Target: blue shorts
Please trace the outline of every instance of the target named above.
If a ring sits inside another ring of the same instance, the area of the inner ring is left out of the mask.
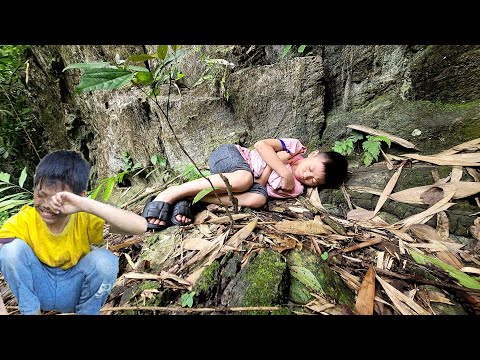
[[[233,172],[239,170],[245,170],[251,173],[253,179],[253,172],[234,144],[223,144],[213,151],[208,160],[208,164],[211,174],[226,173]],[[260,194],[268,198],[267,187],[255,182],[247,192]]]

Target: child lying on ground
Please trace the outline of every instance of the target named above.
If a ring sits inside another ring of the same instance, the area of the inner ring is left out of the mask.
[[[191,209],[191,200],[201,191],[207,188],[215,187],[216,196],[213,191],[200,200],[206,203],[232,205],[225,183],[219,175],[221,172],[227,179],[240,207],[261,208],[266,204],[269,197],[276,198],[295,198],[302,194],[306,186],[313,187],[317,186],[332,187],[342,182],[346,178],[348,163],[344,156],[335,152],[321,152],[315,149],[305,158],[306,148],[298,139],[266,139],[256,142],[253,150],[234,144],[223,144],[213,151],[209,158],[208,163],[211,174],[208,178],[212,185],[204,178],[193,180],[177,186],[169,187],[147,202],[141,215],[148,220],[148,228],[154,230],[161,230],[172,224],[180,225],[189,225],[193,220]]]

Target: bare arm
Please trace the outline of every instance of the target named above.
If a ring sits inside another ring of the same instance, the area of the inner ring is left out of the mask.
[[[254,181],[265,186],[266,185],[271,174],[273,170],[272,169],[269,165],[267,165],[259,178]],[[281,151],[276,152],[276,154],[283,163],[284,164],[286,164],[290,162],[291,156],[290,154],[283,150]]]
[[[57,192],[51,199],[51,204],[52,210],[58,213],[71,214],[79,212],[86,212],[97,216],[103,219],[111,225],[111,232],[130,235],[139,234],[143,234],[147,229],[147,223],[146,219],[130,211],[125,210],[85,197],[79,196],[70,192]]]
[[[254,147],[258,152],[262,158],[270,168],[278,173],[282,177],[281,188],[282,189],[287,192],[293,190],[294,186],[295,186],[293,174],[290,171],[284,164],[277,154],[277,152],[283,149],[281,144],[278,139],[266,139],[258,141],[254,145]]]

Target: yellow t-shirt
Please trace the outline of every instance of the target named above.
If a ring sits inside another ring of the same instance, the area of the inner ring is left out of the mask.
[[[0,229],[0,238],[5,238],[12,237],[24,240],[32,249],[41,262],[52,267],[59,267],[65,270],[75,266],[81,258],[90,252],[90,244],[98,244],[103,243],[103,229],[105,221],[103,219],[91,214],[83,212],[79,212],[71,215],[67,224],[61,234],[52,234],[36,210],[32,206],[24,205],[18,213],[9,218]]]

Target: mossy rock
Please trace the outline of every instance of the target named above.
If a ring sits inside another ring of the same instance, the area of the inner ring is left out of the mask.
[[[287,266],[285,260],[282,255],[270,249],[265,249],[248,262],[228,285],[222,295],[221,301],[222,305],[230,307],[238,306],[243,307],[266,306],[272,306],[284,304],[288,289],[287,276]],[[268,314],[268,311],[256,311],[251,314]]]
[[[321,294],[326,295],[329,299],[333,299],[336,303],[341,305],[345,304],[354,309],[355,299],[355,295],[345,284],[338,274],[331,270],[327,263],[317,255],[306,249],[302,250],[294,250],[289,253],[287,257],[287,263],[291,273],[298,269],[303,269],[303,273],[307,275],[302,282],[298,276],[291,276],[290,290],[289,295],[290,300],[296,303],[305,304],[315,298],[309,294],[312,292],[317,292]],[[313,274],[314,278],[310,278]]]
[[[149,262],[151,272],[158,272],[171,265],[175,262],[174,252],[182,238],[181,233],[181,229],[177,226],[171,226],[161,231],[154,232],[144,239],[144,245],[140,254],[140,259],[145,260]]]

